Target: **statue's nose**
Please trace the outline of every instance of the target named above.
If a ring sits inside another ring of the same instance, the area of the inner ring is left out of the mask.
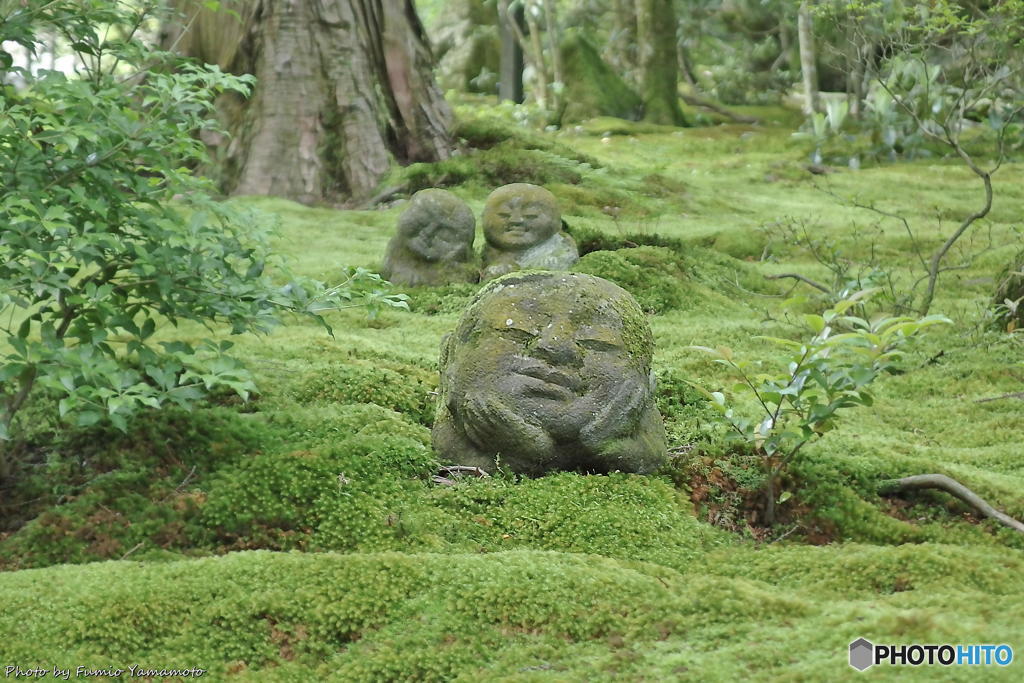
[[[575,366],[579,364],[580,358],[579,349],[571,335],[554,326],[541,334],[534,345],[534,352],[536,356],[556,366]]]

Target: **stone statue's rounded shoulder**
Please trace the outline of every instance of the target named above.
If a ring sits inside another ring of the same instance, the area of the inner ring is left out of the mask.
[[[566,233],[558,232],[546,241],[531,248],[525,252],[516,260],[522,268],[540,268],[552,270],[566,270],[579,260],[578,248],[574,239]]]

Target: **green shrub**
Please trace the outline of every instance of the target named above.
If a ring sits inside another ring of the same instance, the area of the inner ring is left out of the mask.
[[[400,297],[386,294],[378,276],[359,270],[335,288],[307,278],[292,278],[270,244],[266,222],[210,197],[211,184],[186,170],[209,161],[199,132],[220,132],[212,115],[219,95],[248,95],[253,77],[228,75],[214,66],[202,66],[151,46],[139,30],[159,20],[154,14],[164,3],[56,0],[38,5],[4,3],[0,11],[0,45],[18,44],[33,54],[46,44],[71,55],[75,73],[15,66],[12,54],[0,49],[0,188],[0,311],[5,321],[0,333],[0,481],[21,477],[24,464],[8,456],[14,418],[34,389],[42,389],[58,397],[59,417],[80,427],[107,421],[126,432],[128,415],[144,408],[188,405],[219,386],[246,398],[255,389],[249,374],[229,352],[232,342],[203,340],[156,343],[157,327],[189,321],[210,327],[223,323],[234,333],[269,331],[285,310],[307,314],[327,326],[320,312],[356,301],[405,306]],[[270,280],[271,270],[288,285]]]

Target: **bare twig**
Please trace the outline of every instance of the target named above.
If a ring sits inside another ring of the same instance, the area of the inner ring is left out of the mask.
[[[144,545],[144,542],[140,542],[137,544],[121,556],[120,560],[124,560],[131,554],[137,550]]]
[[[438,474],[433,476],[431,480],[434,484],[449,486],[455,486],[458,482],[466,476],[471,476],[479,478],[489,478],[489,474],[481,468],[473,466],[451,465],[448,465],[439,467]]]
[[[373,207],[385,201],[389,200],[396,195],[408,189],[408,184],[402,184],[387,188],[366,201],[361,208],[368,209]]]
[[[787,278],[795,279],[803,282],[827,294],[832,294],[832,291],[824,285],[797,273],[781,273],[783,274],[771,275],[764,275],[765,279],[771,280],[775,280]]]
[[[1012,392],[1014,393],[1009,393],[998,396],[974,400],[975,403],[984,403],[999,400],[1014,398],[1024,399],[1024,392]]]
[[[779,542],[794,533],[798,529],[803,526],[799,523],[795,523],[790,529],[778,536],[768,542],[768,544]]]
[[[735,112],[720,104],[695,94],[691,94],[681,93],[681,98],[688,104],[708,109],[725,117],[735,122],[749,124],[760,124],[761,120],[759,118]]]
[[[880,495],[892,495],[905,490],[924,489],[932,488],[942,490],[952,495],[966,503],[976,511],[986,517],[994,519],[1006,526],[1024,534],[1024,524],[997,510],[968,488],[948,476],[940,474],[925,474],[884,481],[878,485],[878,491]]]

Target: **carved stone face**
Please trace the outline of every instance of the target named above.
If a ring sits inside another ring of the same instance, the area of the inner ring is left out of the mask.
[[[640,435],[640,440],[654,444],[631,447],[639,460],[659,460],[662,454],[650,452],[664,446],[664,432],[652,402],[650,372],[652,341],[645,318],[632,297],[612,283],[587,275],[568,273],[533,273],[501,279],[483,293],[463,318],[442,357],[442,400],[458,434],[463,434],[478,452],[492,456],[497,454],[515,470],[534,473],[551,469],[644,469],[600,461],[624,441],[635,441],[639,431],[653,430],[653,436]],[[445,451],[446,443],[436,443],[439,451]]]
[[[555,235],[561,228],[561,218],[555,197],[548,190],[532,184],[518,183],[500,187],[489,195],[483,213],[483,227],[487,243],[500,250],[509,251],[521,251],[541,243]]]
[[[471,253],[475,227],[475,220],[469,207],[457,197],[446,191],[437,189],[427,189],[414,194],[409,206],[400,217],[398,227],[398,237],[403,240],[410,251],[425,262],[454,261],[467,261]]]

